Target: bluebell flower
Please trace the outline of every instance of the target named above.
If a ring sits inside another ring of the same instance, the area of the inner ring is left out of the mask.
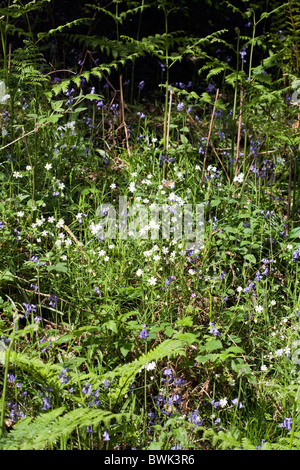
[[[292,418],[284,418],[284,419],[283,423],[279,425],[279,426],[288,430],[289,431],[293,430],[292,429]]]
[[[214,398],[210,403],[213,405],[216,410],[220,405],[220,401],[216,401]]]
[[[165,379],[164,377],[162,380],[163,382],[168,381],[166,382],[171,383],[173,380],[173,374],[171,368],[166,368],[163,372],[163,373],[167,378]]]
[[[102,384],[104,385],[106,392],[109,388],[110,386],[110,384],[109,380],[105,379],[102,381]]]
[[[242,58],[243,59],[247,54],[246,50],[244,49],[246,48],[242,49],[242,52],[241,50],[240,54]]]
[[[155,415],[156,417],[155,412],[152,412],[148,413],[149,418],[150,416],[149,425],[153,425],[154,423],[155,417]]]
[[[37,308],[34,304],[27,304],[24,302],[23,301],[23,306],[24,306],[26,310],[25,313],[26,316],[30,313],[36,312]]]
[[[209,93],[214,92],[216,89],[214,85],[213,84],[209,84],[206,91]]]
[[[82,393],[85,395],[90,394],[92,390],[92,385],[90,384],[85,384],[85,385],[82,389]]]
[[[14,374],[10,373],[7,374],[7,379],[9,383],[13,383],[15,382],[15,378]]]
[[[147,339],[145,338],[149,337],[149,334],[146,328],[145,329],[146,325],[144,324],[141,326],[143,327],[141,332],[140,333],[139,337],[142,339]]]
[[[98,110],[100,110],[104,105],[104,104],[103,100],[98,100],[96,103]]]
[[[54,299],[50,294],[49,299],[49,305],[53,307],[54,308],[56,308],[57,302],[58,299],[56,295],[55,294]]]
[[[294,261],[299,260],[300,262],[300,250],[298,247],[294,252],[292,257],[292,261]]]
[[[263,440],[262,438],[260,445],[259,444],[256,448],[259,450],[261,450],[262,447],[265,442],[264,438]]]
[[[175,280],[175,278],[172,274],[169,278],[167,278],[165,282],[166,286],[169,286],[170,283]]]
[[[51,408],[51,404],[50,401],[51,397],[44,397],[43,400],[43,406],[42,410],[46,410],[50,408]]]
[[[166,402],[165,398],[161,395],[159,395],[155,397],[155,402],[157,406],[162,407]]]
[[[238,398],[236,398],[232,400],[232,403],[235,407],[238,403]],[[243,405],[240,401],[239,403],[239,407],[240,409],[243,408]]]
[[[203,418],[202,420],[199,415],[199,411],[198,410],[194,410],[190,415],[189,417],[189,421],[192,423],[197,426],[202,426],[203,422]]]
[[[180,404],[182,400],[180,396],[181,395],[175,394],[174,394],[172,398],[173,403],[178,405]]]
[[[222,333],[218,331],[217,327],[215,326],[214,322],[210,322],[209,325],[210,326],[211,326],[210,330],[209,331],[210,334],[214,334],[214,336],[222,335]]]
[[[177,386],[183,386],[185,384],[185,380],[181,378],[177,378],[173,383],[172,385]]]
[[[103,441],[109,441],[110,439],[109,433],[106,431],[105,431],[102,437],[103,437]]]
[[[38,265],[40,265],[40,263],[37,256],[35,255],[31,257],[30,261],[32,261],[36,263]]]
[[[67,376],[68,368],[64,368],[63,371],[60,372],[57,377],[60,379],[61,383],[68,383],[71,378],[68,374]]]

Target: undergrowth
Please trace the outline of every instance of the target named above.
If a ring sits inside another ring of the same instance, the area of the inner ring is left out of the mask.
[[[169,31],[168,20],[173,11],[169,2],[161,2],[165,33],[142,38],[140,25],[135,37],[121,35],[120,25],[136,14],[140,23],[154,2],[112,2],[115,11],[90,5],[86,12],[92,15],[35,35],[30,26],[30,12],[45,8],[46,1],[26,3],[12,2],[0,11],[3,69],[1,73],[0,262],[0,375],[1,450],[191,449],[200,450],[232,449],[299,450],[299,336],[300,302],[298,283],[300,254],[300,207],[298,65],[297,26],[300,22],[296,2],[277,5],[267,13],[251,8],[241,11],[226,1],[228,7],[247,21],[248,36],[235,29],[236,44],[228,43],[224,29],[202,38],[188,37],[179,31]],[[48,39],[64,33],[86,52],[77,56],[79,67],[64,77],[50,67],[42,47]],[[204,208],[204,240],[199,253],[187,248],[188,237],[172,238],[180,209],[185,205]],[[172,224],[170,237],[150,237],[155,225],[143,227],[136,223],[134,208],[137,203],[148,209],[155,205],[166,206]],[[136,60],[152,56],[161,72],[161,81],[152,96],[146,95],[145,80],[134,82]],[[110,17],[116,28],[116,39],[70,31],[97,19],[97,14]],[[101,222],[112,206],[118,211],[120,197],[126,198],[125,212],[117,214],[115,238],[101,236]],[[172,82],[169,72],[176,63],[187,60],[195,65],[196,82]],[[24,39],[23,44],[11,51],[8,38],[15,33]],[[272,17],[272,28],[256,35],[262,23]],[[123,225],[128,227],[127,237],[118,236]],[[258,63],[253,59],[257,50],[263,57]],[[17,26],[19,18],[25,18],[24,27]],[[106,52],[107,62],[96,59]],[[131,83],[124,79],[131,70]]]

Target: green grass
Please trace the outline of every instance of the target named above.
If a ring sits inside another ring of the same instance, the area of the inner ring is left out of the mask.
[[[300,306],[299,277],[299,161],[297,107],[286,102],[279,83],[250,64],[251,83],[238,70],[226,78],[215,103],[216,87],[200,94],[172,87],[173,99],[169,110],[157,101],[151,113],[137,101],[124,112],[129,135],[121,124],[122,101],[109,102],[102,93],[92,94],[92,84],[84,94],[76,82],[56,85],[41,75],[32,85],[25,79],[33,76],[34,69],[24,72],[19,82],[13,82],[20,72],[12,62],[10,98],[0,105],[1,136],[0,187],[0,319],[1,449],[158,449],[256,449],[264,440],[263,449],[299,449],[299,366],[298,362]],[[120,195],[127,198],[129,212],[135,203],[164,205],[204,204],[205,232],[204,245],[198,255],[186,251],[186,241],[142,236],[99,240],[95,226],[100,222],[99,207],[111,204],[117,212]],[[241,88],[235,78],[241,79],[246,92],[240,109]],[[231,109],[235,102],[236,115],[232,117]],[[237,124],[240,111],[243,125]]]

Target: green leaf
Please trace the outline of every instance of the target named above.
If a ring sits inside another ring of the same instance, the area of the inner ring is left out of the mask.
[[[103,97],[101,95],[95,94],[88,94],[83,96],[86,97],[84,98],[91,100],[101,100]]]
[[[188,140],[186,136],[182,134],[180,135],[180,139],[183,144],[187,144],[188,142]]]
[[[205,351],[212,351],[223,348],[223,345],[221,341],[217,339],[215,340],[214,339],[207,341],[206,344],[200,347],[199,347],[198,351],[200,352]]]
[[[49,122],[55,124],[58,122],[61,117],[63,117],[63,114],[53,114],[53,115],[46,117],[48,118],[43,118],[38,121],[40,123],[38,124],[43,124],[47,122]]]
[[[186,332],[187,333],[178,333],[174,335],[174,338],[181,340],[187,343],[188,344],[192,344],[196,342],[198,342],[198,340],[195,334]]]
[[[14,281],[14,277],[12,273],[7,269],[5,270],[0,272],[0,284],[9,282],[13,282]]]
[[[212,207],[218,206],[221,202],[221,199],[213,199],[210,204],[211,208]]]
[[[244,257],[244,259],[250,262],[251,263],[255,264],[257,260],[256,259],[254,255],[250,254],[246,254]]]
[[[118,332],[118,330],[116,322],[112,320],[111,320],[107,322],[105,322],[103,326],[117,334]]]
[[[130,351],[134,348],[134,343],[133,343],[129,341],[123,341],[119,347],[120,351],[124,358],[125,357],[126,357]]]
[[[300,227],[295,227],[297,228],[292,229],[289,234],[289,238],[295,238],[299,237],[300,239]]]
[[[62,263],[60,262],[55,265],[48,266],[47,268],[48,272],[55,271],[60,272],[64,272],[64,273],[68,271],[68,268],[65,263]]]

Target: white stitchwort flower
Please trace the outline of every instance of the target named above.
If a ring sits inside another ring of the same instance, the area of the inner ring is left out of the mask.
[[[149,279],[148,280],[149,285],[155,285],[157,281],[157,279],[153,276]]]
[[[135,182],[131,182],[129,186],[129,191],[133,193],[135,190],[136,192]]]
[[[57,223],[56,226],[57,228],[61,228],[63,227],[65,223],[64,219],[60,219]]]
[[[257,305],[255,308],[255,311],[259,313],[261,313],[263,311],[263,307],[261,305]]]
[[[283,165],[285,163],[285,159],[280,156],[277,156],[276,159],[276,164]]]
[[[68,238],[68,239],[65,240],[65,244],[68,248],[71,244],[72,246],[72,240]]]
[[[142,276],[143,272],[141,269],[138,269],[136,273],[136,274],[138,277]]]
[[[51,163],[47,163],[45,166],[46,171],[47,170],[50,170],[52,168],[52,164]]]
[[[239,183],[243,182],[244,178],[244,174],[242,173],[240,173],[240,174],[236,176],[233,180],[233,182],[237,182]]]
[[[210,172],[214,172],[214,174],[217,170],[218,169],[214,166],[210,165],[207,167],[207,171]]]
[[[226,397],[221,399],[220,400],[220,404],[221,408],[223,408],[227,405],[228,401]]]
[[[36,219],[36,226],[39,226],[40,227],[45,221],[44,217],[40,218],[42,219]]]
[[[154,370],[156,368],[156,364],[155,361],[153,361],[143,366],[142,367],[140,370],[141,372],[144,368],[145,369],[148,371]]]

